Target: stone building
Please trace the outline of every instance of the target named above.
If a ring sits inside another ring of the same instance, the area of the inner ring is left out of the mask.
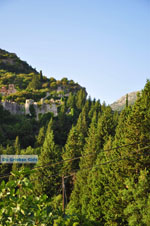
[[[0,91],[0,93],[3,95],[1,96],[6,96],[12,94],[12,93],[16,93],[17,91],[15,88],[14,84],[9,84],[8,89],[6,87],[2,87]]]
[[[28,113],[30,116],[30,106],[34,104],[34,101],[31,99],[27,99],[25,103],[25,112],[26,116]]]
[[[33,105],[35,110],[36,116],[37,121],[39,118],[39,114],[44,114],[50,112],[51,112],[55,115],[53,116],[57,116],[57,105],[54,103],[49,104],[45,103],[44,104],[44,99],[45,98],[41,99],[41,104],[39,105],[38,103],[31,99],[27,99],[24,105],[18,104],[16,102],[6,101],[0,102],[4,109],[9,111],[12,114],[19,114],[31,115],[30,108],[31,105]]]
[[[6,87],[2,87],[0,90],[0,94],[3,96],[6,96],[7,94],[7,88]]]
[[[7,95],[14,93],[18,92],[17,91],[15,88],[14,84],[9,84],[8,91],[7,90]]]
[[[2,105],[5,110],[7,110],[12,114],[24,114],[24,106],[22,105],[17,104],[16,102],[5,101],[0,103],[2,104]]]
[[[39,114],[44,114],[50,112],[51,112],[55,115],[53,116],[57,116],[57,107],[55,103],[49,104],[44,103],[44,101],[45,100],[41,99],[41,104],[39,105],[31,99],[27,99],[25,105],[25,112],[26,116],[28,114],[30,115],[31,114],[30,111],[30,106],[33,105],[35,110],[37,121],[39,117]]]

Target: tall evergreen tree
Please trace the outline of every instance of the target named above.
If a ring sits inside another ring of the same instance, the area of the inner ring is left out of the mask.
[[[68,98],[67,101],[67,107],[71,108],[75,108],[75,95],[74,95],[71,93],[70,93]]]
[[[69,159],[71,159],[80,156],[82,151],[83,145],[83,135],[82,133],[78,133],[77,128],[73,126],[71,130],[70,131],[67,141],[67,142],[64,148],[63,158],[64,160]],[[78,159],[74,161],[64,162],[63,170],[65,174],[67,174],[73,171],[79,167],[79,159]]]
[[[60,153],[58,147],[55,145],[54,140],[54,136],[52,128],[52,119],[51,119],[48,125],[46,133],[45,138],[42,149],[37,166],[36,172],[34,175],[35,179],[36,177],[37,179],[35,182],[35,190],[39,193],[45,193],[50,196],[52,196],[57,193],[57,189],[58,189],[60,185],[60,181],[59,177],[55,177],[51,176],[54,174],[58,174],[59,170],[59,166],[53,165],[56,162],[60,159]]]
[[[81,110],[85,103],[87,94],[85,90],[84,89],[80,89],[77,93],[76,98],[76,105],[77,109]]]
[[[80,114],[76,124],[76,128],[79,134],[80,133],[83,135],[84,139],[86,138],[88,130],[88,124],[89,122],[88,117],[88,113],[86,107],[87,106],[84,106],[81,113]]]
[[[20,155],[20,148],[19,137],[17,136],[14,144],[15,154],[16,155]],[[12,167],[12,171],[16,171],[20,168],[19,167],[18,163],[13,163]]]
[[[84,149],[83,153],[82,151],[83,158],[81,158],[80,165],[80,169],[77,174],[76,177],[76,178],[73,191],[71,195],[71,200],[69,204],[69,210],[74,212],[74,211],[79,213],[82,212],[82,202],[83,194],[88,193],[88,191],[86,191],[87,177],[89,169],[93,164],[96,157],[96,147],[95,149],[96,142],[97,132],[96,134],[97,126],[97,115],[95,112],[95,114],[93,117],[89,130],[88,135],[86,139],[86,143]],[[86,154],[86,159],[85,157]]]
[[[149,183],[150,185],[150,179],[149,172],[145,170],[141,170],[139,175],[138,176],[134,175],[126,180],[124,184],[125,186],[125,188],[124,189],[120,191],[122,196],[122,198],[126,204],[126,206],[123,211],[129,226],[136,226],[134,225],[141,226],[145,226],[149,225],[150,220],[150,188]]]
[[[95,112],[98,114],[102,112],[100,101],[100,100],[95,101],[97,100],[94,100],[93,102],[92,100],[92,104],[89,112],[88,115],[88,116],[91,120]]]
[[[42,70],[40,70],[39,77],[40,82],[44,81],[43,80],[43,75]]]
[[[28,86],[28,88],[34,89],[35,90],[40,88],[41,86],[41,84],[39,76],[36,74],[34,74],[32,79]]]
[[[40,128],[39,133],[36,139],[36,147],[42,146],[44,142],[45,136],[45,130],[44,126]]]
[[[138,181],[138,176],[141,170],[148,169],[149,171],[150,162],[148,154],[148,149],[150,137],[149,135],[150,125],[149,112],[150,106],[149,102],[150,94],[150,83],[148,80],[141,96],[139,95],[136,102],[132,108],[129,107],[124,110],[120,116],[118,127],[117,127],[115,140],[113,145],[116,146],[116,145],[131,144],[137,142],[137,144],[114,150],[109,153],[111,154],[106,156],[108,160],[114,162],[108,167],[104,167],[103,171],[105,175],[105,181],[108,181],[104,185],[104,189],[107,193],[105,191],[105,197],[108,201],[103,204],[104,213],[104,217],[106,221],[106,225],[127,225],[127,219],[124,213],[124,209],[127,209],[130,204],[124,199],[122,199],[122,192],[124,189],[124,185],[126,178],[134,176],[134,182]],[[144,225],[143,223],[139,225]]]
[[[128,94],[126,94],[126,107],[128,107]]]

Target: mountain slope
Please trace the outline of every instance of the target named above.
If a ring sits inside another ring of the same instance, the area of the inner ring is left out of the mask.
[[[36,73],[38,72],[34,69],[28,64],[24,61],[20,60],[20,58],[14,53],[10,53],[4,50],[0,49],[0,70],[5,70],[9,72],[13,72],[17,74],[20,73],[32,73],[32,72]]]
[[[79,84],[74,82],[73,80],[69,80],[65,77],[60,80],[56,80],[54,77],[48,78],[42,74],[42,71],[39,73],[25,62],[18,58],[15,53],[10,53],[4,50],[0,49],[0,99],[5,100],[13,101],[19,103],[25,103],[26,99],[32,99],[36,101],[41,101],[39,100],[49,94],[47,98],[48,100],[52,98],[60,100],[62,98],[67,98],[70,94],[74,95],[80,90],[84,90],[85,95],[87,95],[85,88],[80,86]]]
[[[126,104],[126,95],[122,96],[121,98],[110,105],[112,109],[112,110],[116,111],[120,111],[123,110]],[[130,105],[134,104],[134,103],[136,100],[138,91],[133,92],[129,93],[128,94],[128,104]]]

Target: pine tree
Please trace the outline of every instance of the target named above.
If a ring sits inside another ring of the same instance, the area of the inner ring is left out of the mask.
[[[44,142],[45,136],[45,130],[44,126],[40,128],[39,133],[36,139],[36,147],[42,146]]]
[[[96,158],[96,150],[95,145],[96,147],[97,132],[96,134],[97,126],[97,116],[96,112],[95,115],[93,117],[89,130],[88,135],[86,139],[86,143],[84,147],[84,152],[83,150],[82,155],[85,156],[86,154],[86,159],[85,157],[81,158],[80,165],[80,170],[77,172],[75,181],[74,188],[71,195],[71,200],[69,204],[69,211],[72,212],[78,212],[78,213],[82,212],[82,215],[84,211],[82,211],[82,203],[83,193],[84,195],[88,193],[88,190],[86,190],[87,178],[90,166],[91,168]]]
[[[150,189],[149,185],[150,183],[150,179],[149,172],[145,170],[141,170],[139,175],[138,178],[134,175],[130,178],[126,179],[125,183],[125,187],[121,192],[123,201],[126,203],[126,207],[124,209],[124,214],[129,226],[136,226],[134,225],[140,226],[149,225],[150,213],[149,206],[150,208]]]
[[[94,218],[98,220],[99,218],[99,222],[103,223],[102,215],[103,215],[102,211],[102,207],[100,204],[100,199],[102,204],[103,202],[104,196],[101,200],[101,197],[98,198],[98,196],[102,196],[104,192],[104,188],[105,176],[103,172],[102,167],[99,171],[99,173],[97,176],[97,169],[95,169],[93,174],[89,173],[89,169],[100,163],[102,163],[106,161],[103,150],[105,144],[107,143],[107,147],[108,145],[108,140],[110,139],[110,145],[112,141],[113,137],[115,133],[115,129],[116,123],[114,122],[113,113],[110,107],[108,107],[104,110],[103,114],[98,118],[98,120],[94,138],[91,138],[91,134],[89,139],[92,139],[93,145],[91,146],[86,146],[87,144],[85,146],[85,150],[84,154],[86,153],[90,153],[90,150],[92,155],[84,158],[83,159],[81,163],[84,168],[88,168],[86,173],[83,173],[81,167],[81,172],[82,178],[84,182],[84,190],[82,191],[81,204],[82,214],[87,215],[89,219],[94,220]],[[95,202],[98,202],[97,207]],[[97,197],[97,201],[95,199],[96,195]],[[94,204],[95,208],[91,206]],[[95,174],[96,176],[98,178],[95,178]],[[94,188],[96,185],[96,189]]]
[[[98,131],[99,141],[101,138],[101,148],[102,148],[104,144],[108,141],[109,137],[110,136],[114,137],[115,133],[116,125],[116,121],[114,121],[114,115],[111,108],[108,106],[103,112],[101,117],[99,118],[98,125]]]
[[[86,107],[87,106],[84,106],[81,113],[80,114],[76,124],[76,128],[79,134],[80,133],[82,134],[84,139],[86,138],[88,129],[88,122],[89,124],[88,117],[88,113]]]
[[[39,77],[40,82],[44,81],[43,80],[43,75],[42,70],[40,70]]]
[[[14,144],[15,154],[16,155],[20,155],[20,148],[19,137],[17,136]],[[12,167],[12,171],[16,171],[20,168],[19,167],[18,163],[13,163]]]
[[[63,158],[64,160],[68,159],[72,159],[81,155],[82,150],[83,146],[83,134],[78,132],[76,128],[76,127],[73,126],[69,133],[68,137],[67,142],[64,148]],[[79,159],[78,159],[74,161],[64,162],[63,169],[64,173],[67,174],[73,171],[79,167]]]
[[[4,155],[11,155],[15,154],[15,151],[13,146],[11,146],[7,145],[7,147],[3,147],[1,144],[0,149],[0,153]],[[12,170],[12,165],[10,164],[0,164],[0,173],[1,175],[10,174],[10,173]],[[0,178],[0,184],[4,179],[7,180],[7,178]]]
[[[41,82],[38,75],[36,74],[34,74],[31,81],[28,86],[29,89],[34,89],[35,90],[40,88],[41,86]]]
[[[126,96],[126,107],[128,107],[128,93]]]
[[[90,110],[88,114],[88,116],[91,120],[95,112],[98,114],[100,114],[102,111],[101,107],[100,100],[95,101],[95,99],[92,103]]]
[[[149,113],[150,105],[149,103],[150,99],[150,83],[148,80],[141,96],[139,95],[136,102],[132,108],[128,107],[121,113],[119,121],[116,132],[115,140],[113,146],[128,144],[138,143],[133,145],[111,151],[109,155],[107,155],[107,160],[114,162],[108,167],[104,167],[103,170],[105,177],[106,184],[104,184],[104,190],[108,192],[104,195],[108,201],[104,203],[103,207],[104,211],[104,217],[106,220],[106,225],[127,225],[127,219],[124,213],[124,209],[129,203],[122,199],[121,193],[124,189],[124,185],[126,178],[134,176],[136,182],[140,171],[145,169],[149,169],[150,163],[148,152],[148,148],[150,136],[149,137],[150,123]]]
[[[77,109],[81,110],[85,103],[87,94],[85,90],[84,89],[80,89],[77,93],[76,98],[76,105]]]
[[[52,177],[53,174],[58,174],[59,170],[59,166],[52,165],[60,159],[60,153],[58,147],[55,145],[54,140],[54,136],[52,128],[52,121],[51,119],[48,125],[46,133],[45,138],[42,149],[37,166],[38,167],[39,166],[36,171],[37,171],[34,175],[35,178],[37,178],[37,180],[35,183],[35,190],[39,193],[45,193],[50,196],[52,197],[53,195],[57,193],[57,190],[60,185],[60,178],[56,176],[57,177]]]
[[[67,107],[71,108],[75,108],[75,95],[74,95],[71,93],[70,93],[68,98],[67,101]]]

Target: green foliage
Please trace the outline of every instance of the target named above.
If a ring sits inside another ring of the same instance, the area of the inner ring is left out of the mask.
[[[18,58],[16,54],[7,52],[7,51],[0,49],[0,69],[6,70],[10,72],[14,72],[18,74],[19,73],[30,73],[32,72],[37,73],[35,69],[34,69],[30,66],[24,61],[22,61]]]
[[[30,89],[36,90],[41,88],[41,80],[40,82],[41,76],[39,79],[39,76],[35,74],[34,73],[32,80],[29,84],[27,88]]]
[[[68,98],[67,101],[67,107],[74,108],[75,108],[75,95],[74,95],[71,93],[70,93]]]
[[[46,195],[36,196],[33,192],[33,186],[29,180],[27,178],[21,179],[16,178],[6,183],[3,181],[0,186],[0,221],[1,225],[7,226],[10,225],[52,225],[53,220],[55,217],[53,213],[53,210],[48,201],[48,199]]]
[[[126,96],[126,107],[128,107],[128,93]]]
[[[33,104],[31,104],[29,108],[30,113],[32,118],[35,118],[36,116],[36,112]]]
[[[27,98],[28,99],[34,99],[32,100],[38,101],[42,98],[45,97],[46,93],[45,95],[45,91],[41,90],[42,91],[34,90],[35,91],[28,90],[25,90],[21,91],[11,94],[10,95],[5,97],[6,100],[13,101],[15,102],[24,104]]]
[[[59,166],[57,167],[54,165],[52,164],[56,162],[60,159],[60,155],[58,146],[55,145],[54,141],[54,137],[52,127],[52,121],[51,119],[48,125],[47,130],[45,135],[45,139],[41,150],[41,154],[39,157],[38,166],[37,170],[34,175],[35,179],[36,177],[37,179],[35,182],[35,188],[36,192],[41,194],[45,193],[51,197],[54,195],[57,189],[58,187],[59,189],[60,183],[59,176],[57,177],[58,176],[53,177],[52,175],[54,174],[58,174],[59,170]],[[47,166],[45,167],[39,167],[41,166]]]
[[[44,126],[40,128],[39,133],[36,139],[36,146],[39,147],[37,146],[42,146],[44,142],[45,136],[45,130]]]
[[[57,102],[58,106],[58,114],[56,117],[51,113],[39,115],[39,121],[35,121],[35,110],[31,104],[30,110],[32,117],[20,115],[12,115],[0,105],[0,154],[36,154],[40,157],[36,166],[32,164],[25,170],[25,165],[19,165],[15,164],[11,165],[5,164],[0,164],[0,172],[1,176],[12,172],[13,175],[6,177],[0,188],[0,224],[5,225],[83,225],[122,226],[127,225],[132,226],[139,225],[143,226],[149,225],[150,211],[150,179],[149,175],[150,161],[149,155],[150,137],[150,82],[148,79],[142,92],[138,94],[137,99],[133,106],[128,106],[128,98],[126,98],[126,107],[121,113],[113,112],[111,108],[104,103],[102,105],[99,100],[88,98],[85,89],[72,81],[65,78],[58,80],[52,77],[49,79],[44,76],[41,70],[39,74],[33,70],[22,69],[21,73],[15,69],[15,59],[19,65],[23,65],[14,55],[0,50],[0,87],[4,87],[8,88],[8,84],[14,84],[17,92],[6,96],[2,96],[2,100],[9,100],[24,104],[26,99],[33,99],[38,102],[43,97],[47,103]],[[62,183],[61,179],[62,173],[65,177],[65,196],[66,210],[64,216],[62,213]],[[28,177],[33,181],[33,186],[29,181]],[[14,172],[19,170],[22,169],[22,173]],[[1,66],[5,63],[7,69]],[[73,159],[68,162],[67,159]],[[27,174],[23,173],[24,169]],[[0,180],[4,179],[0,176]]]
[[[83,105],[84,106],[86,99],[87,94],[85,90],[84,89],[80,89],[77,93],[76,98],[76,103],[77,109],[82,109]]]
[[[83,134],[81,132],[77,131],[78,130],[74,127],[73,126],[71,130],[70,130],[66,144],[64,148],[63,159],[71,159],[80,156],[83,148],[83,141],[84,143]],[[79,165],[79,159],[75,161],[70,161],[68,165],[68,162],[64,162],[64,173],[67,174],[70,172],[71,172],[76,169],[78,169]]]
[[[19,137],[17,136],[14,144],[15,154],[15,155],[19,155],[20,153],[20,148]],[[19,167],[18,168],[18,164],[14,163],[13,163],[12,167],[12,171],[17,171]]]
[[[63,80],[58,81],[54,78],[52,76],[49,80],[47,77],[43,76],[42,71],[39,73],[25,62],[20,60],[16,55],[16,54],[9,53],[5,51],[0,49],[0,87],[6,87],[7,89],[9,84],[14,84],[16,89],[17,89],[17,92],[9,95],[7,97],[3,97],[3,99],[5,99],[13,101],[20,103],[24,103],[26,99],[34,99],[35,101],[39,101],[41,97],[45,97],[46,93],[46,92],[50,92],[54,98],[59,99],[60,99],[59,94],[58,92],[57,94],[57,88],[60,87],[62,88],[62,95],[67,94],[70,92],[74,93],[83,88],[76,83],[74,83],[71,79],[70,81],[66,78],[61,79]]]
[[[10,114],[8,111],[4,110],[2,106],[0,104],[0,129],[1,131],[0,136],[0,140],[2,145],[7,146],[7,144],[12,144],[13,146],[14,140],[15,140],[17,136],[19,136],[20,142],[20,144],[22,147],[33,146],[33,144],[35,140],[35,136],[34,134],[37,129],[37,124],[39,123],[33,119],[29,119],[24,116],[18,115],[15,116]]]
[[[42,82],[43,80],[43,75],[42,71],[40,71],[39,76],[39,81]]]
[[[150,201],[150,189],[149,185],[150,183],[150,179],[149,172],[145,170],[141,170],[139,175],[137,179],[137,176],[133,175],[133,177],[129,178],[125,181],[125,186],[124,190],[121,191],[123,201],[125,202],[126,206],[125,210],[124,208],[124,213],[125,215],[129,226],[135,226],[133,225],[142,226],[140,225],[144,226],[149,225],[150,213],[149,209]]]

